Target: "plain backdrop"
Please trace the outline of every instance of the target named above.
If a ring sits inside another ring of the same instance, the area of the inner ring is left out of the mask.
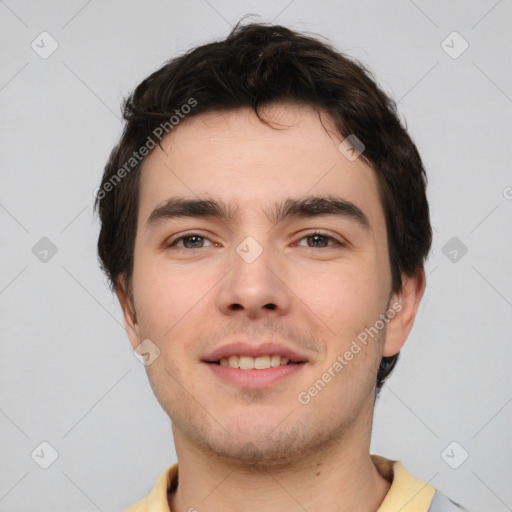
[[[474,511],[503,512],[512,510],[511,463],[512,361],[512,169],[512,4],[509,0],[461,1],[340,1],[272,0],[109,1],[103,0],[42,1],[0,0],[0,168],[1,176],[0,199],[0,512],[121,511],[148,493],[162,471],[176,460],[168,417],[160,408],[150,388],[143,365],[134,357],[123,327],[120,309],[99,269],[96,254],[98,225],[91,206],[108,154],[121,133],[120,101],[145,77],[169,59],[194,46],[225,36],[241,17],[252,12],[254,21],[273,22],[324,36],[349,55],[369,66],[386,92],[394,98],[426,165],[435,242],[427,266],[427,291],[397,369],[378,399],[371,451],[402,462],[409,471]]]

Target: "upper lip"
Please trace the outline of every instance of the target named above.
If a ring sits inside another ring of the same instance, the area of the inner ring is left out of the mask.
[[[245,342],[234,342],[222,346],[215,349],[203,358],[203,362],[217,362],[221,359],[234,355],[256,357],[268,355],[279,355],[287,358],[292,362],[303,362],[308,361],[306,357],[281,344],[273,342],[267,342],[258,344]]]

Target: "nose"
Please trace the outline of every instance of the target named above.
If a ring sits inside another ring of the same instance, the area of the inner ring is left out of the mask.
[[[234,250],[231,260],[231,269],[221,282],[217,298],[219,310],[224,314],[236,317],[243,317],[251,319],[270,317],[275,318],[286,314],[290,311],[292,293],[286,282],[287,278],[283,266],[278,264],[278,259],[269,248],[264,250],[253,260],[244,256],[243,252],[238,253]]]

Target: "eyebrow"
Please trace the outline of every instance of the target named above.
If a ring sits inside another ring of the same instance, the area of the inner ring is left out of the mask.
[[[312,218],[325,215],[341,217],[354,221],[364,230],[371,231],[371,225],[365,213],[353,203],[337,196],[311,196],[301,199],[289,198],[273,205],[273,209],[265,212],[268,219],[275,224],[291,218]],[[161,222],[175,218],[186,217],[198,218],[211,217],[227,222],[233,221],[237,217],[239,210],[222,201],[210,199],[196,199],[181,197],[171,197],[162,205],[154,209],[148,218],[146,223],[148,228],[155,226]]]

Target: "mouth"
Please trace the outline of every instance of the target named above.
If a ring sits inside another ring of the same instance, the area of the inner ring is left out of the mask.
[[[258,350],[259,353],[253,355],[230,353],[223,350],[222,353],[202,361],[210,370],[214,376],[230,386],[247,389],[257,389],[270,388],[285,380],[290,378],[299,373],[306,365],[307,361],[302,359],[297,355],[291,352],[284,354],[270,352],[266,354]]]
[[[217,361],[213,361],[212,364],[216,364],[220,366],[244,370],[264,370],[284,366],[295,365],[304,363],[304,361],[291,361],[288,357],[277,354],[272,355],[266,355],[254,357],[243,355],[232,355],[228,357],[224,357]]]
[[[297,375],[307,366],[309,362],[305,354],[300,354],[285,344],[267,340],[256,340],[252,339],[234,342],[218,347],[203,358],[202,362],[216,378],[231,386],[256,389],[269,388]]]

